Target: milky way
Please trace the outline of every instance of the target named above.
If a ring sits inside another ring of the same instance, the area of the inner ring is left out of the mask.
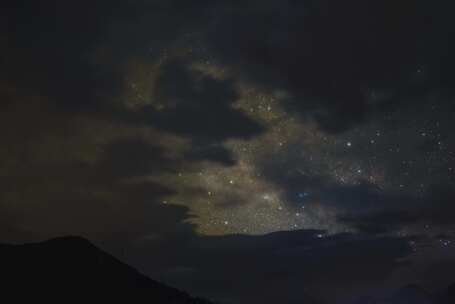
[[[183,165],[179,172],[152,177],[158,181],[166,180],[168,185],[177,185],[178,192],[164,199],[162,203],[188,206],[194,216],[191,220],[201,234],[249,233],[254,234],[297,229],[323,229],[333,232],[348,231],[355,229],[339,220],[339,216],[355,205],[355,212],[360,214],[390,206],[375,205],[369,197],[355,197],[355,187],[368,187],[375,193],[419,198],[424,196],[431,185],[448,179],[453,184],[452,169],[454,158],[450,145],[452,141],[445,127],[450,123],[450,109],[441,108],[432,103],[431,98],[423,108],[402,110],[398,113],[389,113],[373,118],[368,122],[341,134],[331,134],[319,129],[315,121],[303,118],[282,106],[283,100],[293,97],[285,90],[264,91],[250,83],[234,80],[239,97],[232,106],[263,126],[267,131],[259,136],[245,140],[231,139],[220,144],[233,156],[234,164],[225,165],[207,161],[187,167]],[[216,79],[235,78],[235,74],[226,67],[210,63],[204,56],[188,63],[186,68]],[[338,198],[325,193],[330,187],[353,188],[351,201],[337,202]],[[138,83],[146,81],[133,74],[136,81],[128,84],[141,99],[148,91],[138,91]],[[378,92],[371,90],[369,98],[374,99]],[[324,180],[323,184],[314,185],[314,180]]]

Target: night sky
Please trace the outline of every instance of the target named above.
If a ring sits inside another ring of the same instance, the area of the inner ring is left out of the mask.
[[[83,236],[156,280],[223,303],[350,303],[363,296],[383,296],[407,284],[417,284],[433,291],[455,282],[455,25],[453,1],[277,0],[228,1],[224,0],[155,0],[43,1],[9,0],[0,4],[0,242],[22,243],[66,235]]]

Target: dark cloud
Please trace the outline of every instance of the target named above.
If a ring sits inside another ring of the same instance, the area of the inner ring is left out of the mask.
[[[209,145],[205,144],[201,144],[197,143],[199,144],[195,144],[193,149],[187,153],[186,158],[190,160],[197,161],[201,161],[206,160],[215,162],[230,166],[235,164],[235,159],[231,152],[227,149],[221,146],[214,144]]]
[[[144,109],[141,114],[143,120],[148,123],[161,129],[192,138],[216,141],[221,141],[233,137],[246,138],[262,133],[262,127],[238,110],[234,109],[231,105],[239,98],[231,80],[221,81],[197,72],[191,72],[183,62],[170,62],[163,67],[161,76],[158,81],[158,93],[156,98],[164,103],[164,108],[158,111],[153,109]],[[136,122],[139,117],[132,117]]]
[[[102,15],[115,10],[106,7],[100,2],[93,5],[87,1],[80,1],[76,3],[64,4],[58,1],[47,0],[39,3],[28,1],[9,1],[3,4],[2,15],[5,19],[6,26],[3,30],[8,42],[8,46],[4,51],[4,61],[3,80],[15,84],[22,90],[50,97],[53,102],[63,109],[94,109],[100,106],[100,97],[107,93],[106,89],[112,90],[117,83],[115,68],[103,66],[98,66],[92,61],[91,54],[100,37],[107,18],[101,18]]]
[[[381,209],[361,215],[355,213],[342,217],[342,220],[352,224],[361,230],[380,232],[386,232],[400,229],[409,225],[414,225],[419,224],[423,227],[427,227],[427,229],[438,229],[445,231],[452,226],[453,222],[452,218],[455,211],[455,207],[453,203],[455,194],[451,187],[443,186],[434,186],[422,197],[383,197],[384,203]],[[367,195],[364,199],[368,199]]]
[[[378,114],[404,103],[412,105],[426,101],[425,96],[436,91],[451,95],[453,60],[450,54],[454,44],[450,34],[454,30],[449,12],[453,9],[453,4],[446,0],[430,6],[424,1],[397,3],[393,1],[376,1],[372,3],[356,0],[342,2],[328,0],[324,1],[268,1],[259,3],[252,0],[246,4],[219,7],[210,40],[213,46],[227,62],[237,66],[244,75],[271,90],[281,88],[289,91],[293,97],[289,107],[300,112],[303,116],[315,119],[325,131],[340,132],[368,119],[371,115]]]
[[[288,90],[292,97],[288,105],[302,114],[318,121],[323,129],[332,132],[343,131],[373,115],[406,103],[412,104],[426,102],[428,94],[451,95],[453,61],[451,57],[453,42],[450,34],[454,29],[450,22],[452,5],[448,0],[429,6],[423,1],[416,1],[411,4],[391,1],[377,1],[367,4],[359,0],[353,0],[341,3],[337,1],[248,1],[242,5],[219,1],[214,2],[198,1],[189,5],[183,1],[172,1],[166,4],[161,1],[125,1],[88,3],[84,1],[69,5],[50,0],[36,5],[28,1],[11,2],[5,5],[6,33],[9,48],[3,61],[7,68],[8,78],[24,82],[24,87],[53,95],[61,105],[79,108],[85,104],[92,108],[103,108],[103,100],[114,95],[120,86],[122,65],[128,56],[141,56],[157,54],[187,32],[194,32],[218,54],[221,59],[237,68],[246,77],[270,90],[281,89]],[[208,91],[201,96],[189,91],[184,69],[180,71],[168,67],[168,73],[181,73],[168,87],[186,85],[185,93],[198,98],[220,99],[219,103],[232,94],[212,81],[202,81]],[[179,111],[156,118],[161,126],[182,133],[186,127],[172,127],[160,120],[180,120]],[[108,50],[102,61],[94,58],[97,42]],[[210,116],[220,117],[220,112],[212,108],[212,114],[204,116],[206,124],[200,123],[201,128],[206,127]],[[233,113],[225,119],[247,120]],[[28,69],[26,76],[19,71]]]
[[[17,231],[24,231],[23,235],[12,235],[8,237],[29,240],[58,235],[79,234],[96,240],[107,239],[125,240],[138,237],[150,231],[161,236],[173,230],[173,225],[187,226],[188,231],[193,230],[191,225],[179,224],[188,217],[186,208],[171,206],[163,208],[162,197],[174,191],[153,181],[141,180],[143,176],[165,170],[176,170],[171,161],[162,161],[166,158],[154,149],[141,142],[128,140],[113,143],[104,153],[99,162],[94,164],[79,162],[55,165],[42,165],[30,162],[25,167],[23,172],[17,169],[15,173],[2,177],[2,210],[11,215],[6,222]]]
[[[157,112],[150,108],[144,108],[141,113],[132,114],[118,104],[125,76],[125,66],[130,58],[136,57],[146,63],[159,59],[162,50],[169,47],[184,34],[185,26],[195,26],[190,16],[194,17],[196,7],[183,5],[179,2],[173,5],[165,5],[157,1],[147,2],[119,1],[112,3],[83,1],[67,5],[56,1],[45,1],[39,4],[23,1],[7,4],[5,11],[7,46],[4,54],[2,78],[8,85],[33,94],[46,96],[58,109],[66,111],[82,111],[86,113],[96,113],[137,124],[144,123],[184,136],[221,140],[231,137],[247,137],[260,133],[263,128],[232,107],[238,96],[231,81],[223,81],[189,71],[187,62],[178,60],[171,61],[163,66],[157,85],[159,91],[153,97],[168,106],[165,111]],[[174,19],[176,11],[180,9],[181,19]]]
[[[105,153],[106,157],[99,166],[101,171],[111,178],[116,177],[127,179],[133,177],[140,177],[151,173],[155,174],[172,169],[178,166],[172,159],[166,158],[163,149],[155,146],[152,146],[140,140],[128,139],[115,142],[108,146]]]

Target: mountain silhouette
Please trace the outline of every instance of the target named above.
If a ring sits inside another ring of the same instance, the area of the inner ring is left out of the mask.
[[[437,302],[434,296],[421,287],[415,284],[409,284],[400,289],[394,293],[392,297],[388,299],[387,303],[394,304],[431,304]]]
[[[62,237],[39,243],[20,245],[12,245],[0,244],[1,297],[11,297],[17,302],[26,298],[36,301],[57,302],[65,303],[75,300],[87,302],[98,300],[103,302],[128,303],[197,304],[211,304],[207,300],[191,297],[186,293],[157,282],[149,278],[105,252],[99,249],[87,240],[79,237]]]
[[[390,295],[384,298],[366,297],[360,298],[353,302],[353,304],[455,304],[455,283],[443,289],[433,293],[429,292],[420,286],[416,284],[409,284],[395,291]]]

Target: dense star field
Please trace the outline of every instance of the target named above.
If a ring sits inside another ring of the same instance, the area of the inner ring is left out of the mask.
[[[151,277],[191,293],[225,303],[354,303],[363,297],[381,298],[410,283],[436,293],[455,281],[455,55],[454,1],[276,0],[229,1],[225,0],[154,0],[42,1],[10,0],[0,4],[0,242],[21,243],[68,235],[84,236]]]

